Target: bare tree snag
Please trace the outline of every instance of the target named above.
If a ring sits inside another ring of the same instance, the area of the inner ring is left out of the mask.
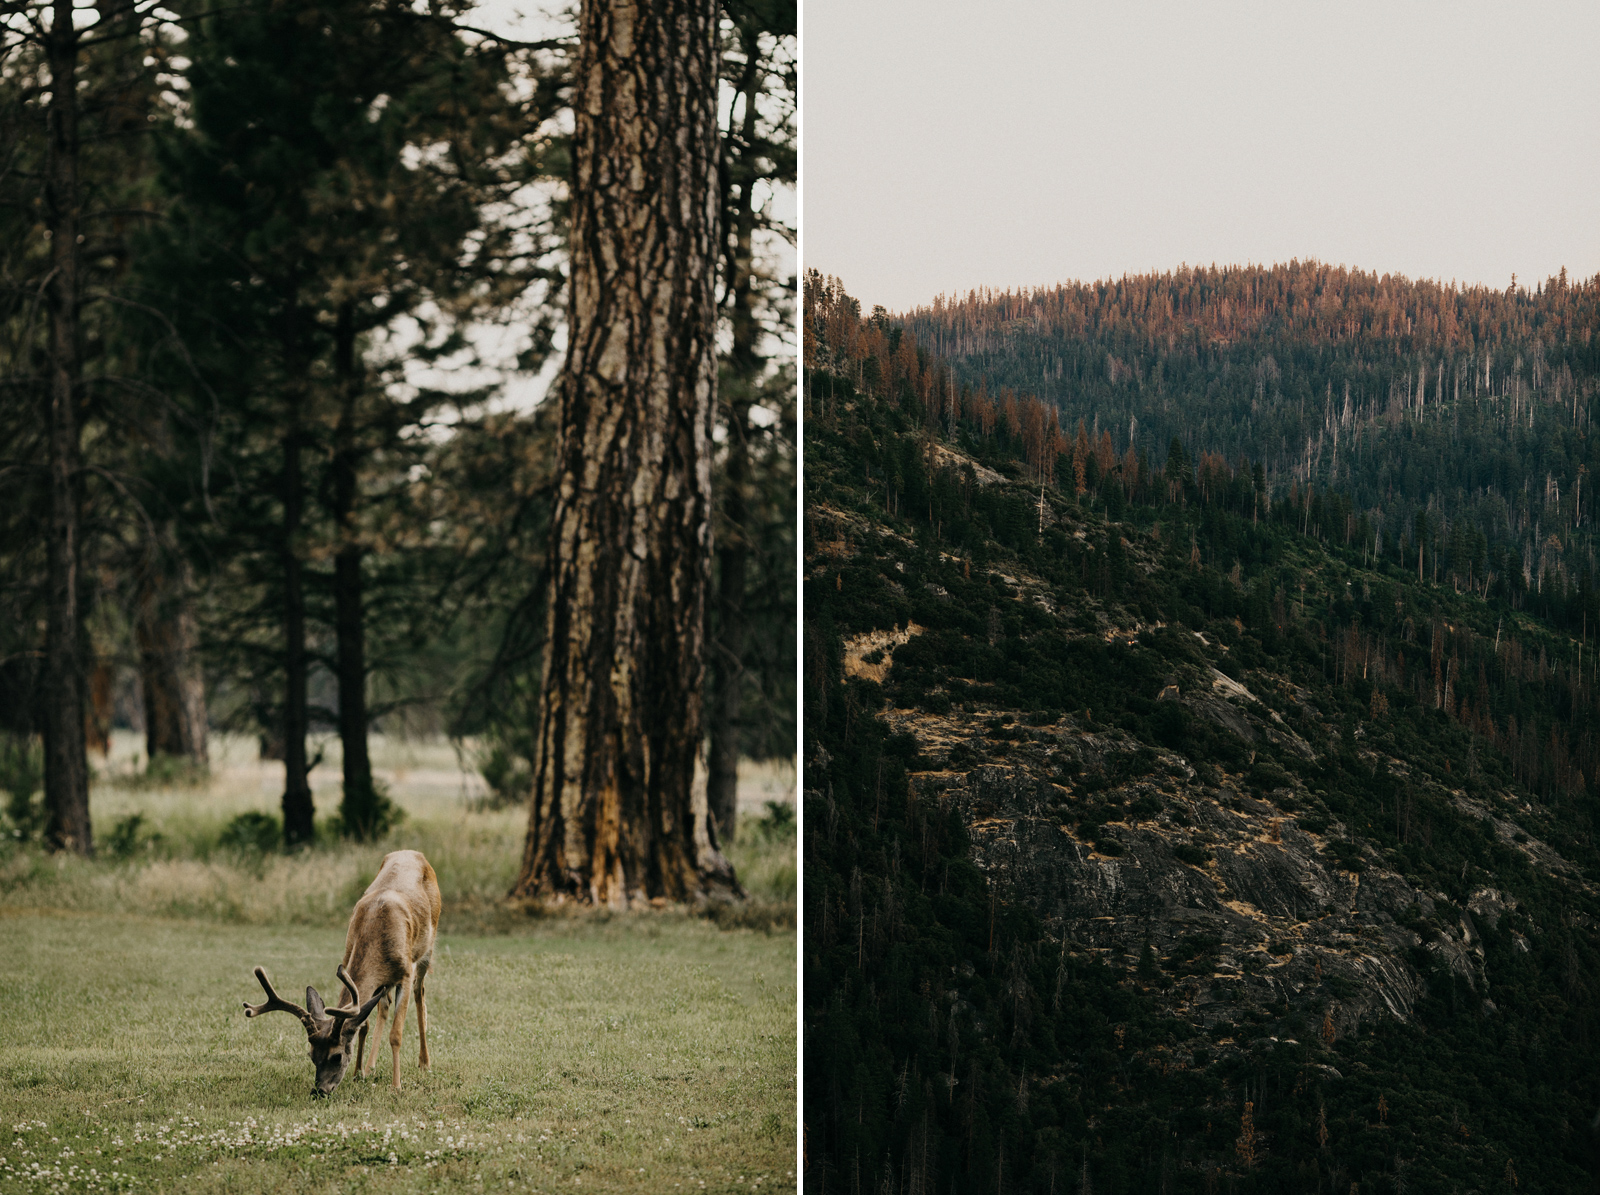
[[[616,906],[656,897],[678,900],[741,892],[709,826],[705,788],[702,728],[706,601],[710,583],[712,422],[717,368],[715,283],[718,255],[717,9],[714,0],[585,0],[580,17],[580,55],[576,74],[569,351],[560,389],[556,503],[551,526],[547,628],[528,833],[514,895],[563,897]]]

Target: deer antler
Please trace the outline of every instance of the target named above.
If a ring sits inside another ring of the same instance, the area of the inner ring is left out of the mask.
[[[282,999],[275,991],[262,968],[258,965],[252,972],[268,996],[268,1000],[261,1004],[254,1005],[244,1001],[245,1015],[251,1018],[273,1011],[289,1012],[299,1018],[309,1033],[317,1033],[320,1027],[305,1008]]]
[[[350,1030],[360,1026],[377,1006],[387,992],[387,986],[380,986],[368,1000],[357,1009],[331,1008],[326,1010],[327,1015],[341,1022],[348,1022],[353,1018],[353,1024],[342,1024],[342,1030]],[[348,983],[342,973],[341,966],[341,979]]]
[[[361,1002],[358,989],[350,977],[343,963],[337,966],[337,975],[347,992],[350,1005],[359,1006]]]

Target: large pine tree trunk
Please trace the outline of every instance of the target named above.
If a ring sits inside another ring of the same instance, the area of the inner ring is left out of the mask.
[[[368,715],[365,697],[366,678],[362,570],[362,550],[353,524],[357,492],[356,402],[360,385],[356,362],[354,320],[351,305],[345,302],[339,309],[335,351],[335,370],[341,394],[341,413],[332,468],[333,513],[342,541],[335,558],[334,583],[338,673],[338,708],[343,764],[343,795],[340,815],[347,835],[364,840],[374,836],[380,811],[373,784],[368,746]]]
[[[156,563],[146,570],[139,587],[134,630],[139,655],[148,759],[162,755],[185,759],[203,769],[208,763],[207,721],[204,682],[198,663],[198,636],[191,597],[193,582],[187,562],[172,568]]]
[[[76,85],[79,44],[70,0],[56,0],[46,44],[51,77],[45,210],[51,237],[50,313],[51,317],[51,374],[48,400],[50,517],[47,574],[47,612],[44,688],[46,838],[51,847],[93,854],[89,814],[81,614],[78,598],[78,511],[80,436],[77,407],[81,367],[79,355],[79,248],[78,119]]]
[[[310,843],[314,836],[314,807],[308,778],[306,740],[308,729],[308,684],[309,666],[305,637],[305,603],[303,569],[296,542],[303,518],[302,444],[298,405],[291,413],[289,430],[283,441],[283,537],[281,547],[281,564],[283,572],[285,693],[282,714],[284,740],[285,788],[282,800],[285,842],[290,847]]]
[[[678,900],[739,891],[732,869],[711,838],[703,774],[702,705],[706,601],[709,586],[712,419],[716,374],[714,277],[717,259],[716,5],[713,0],[585,0],[580,19],[581,50],[576,77],[569,354],[562,382],[557,494],[548,559],[551,584],[529,827],[515,895],[563,896],[615,906],[656,897]]]

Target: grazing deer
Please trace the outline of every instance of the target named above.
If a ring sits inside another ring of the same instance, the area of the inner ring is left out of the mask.
[[[354,1054],[358,1076],[370,1076],[377,1053],[376,1045],[363,1070],[368,1018],[376,1008],[380,1036],[393,999],[394,1015],[389,1039],[393,1054],[393,1088],[400,1089],[400,1054],[408,988],[415,996],[420,1044],[419,1067],[429,1069],[424,981],[430,965],[441,907],[440,891],[434,871],[420,851],[406,850],[390,853],[352,912],[343,959],[335,972],[348,998],[338,1007],[328,1009],[314,987],[306,988],[306,1008],[280,999],[260,966],[253,971],[269,999],[260,1005],[244,1004],[247,1018],[273,1011],[287,1011],[299,1017],[308,1034],[309,1052],[317,1072],[313,1097],[326,1097],[340,1084]]]

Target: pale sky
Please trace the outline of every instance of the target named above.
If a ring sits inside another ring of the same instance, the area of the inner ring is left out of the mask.
[[[407,379],[414,384],[459,390],[500,383],[500,394],[491,406],[529,409],[541,402],[559,373],[566,351],[565,327],[556,329],[555,348],[538,374],[519,373],[515,367],[518,353],[527,345],[526,325],[532,322],[532,313],[520,323],[515,309],[499,324],[479,324],[467,332],[482,359],[482,368],[468,371],[457,361],[446,361],[428,369],[414,363],[407,371]],[[482,0],[473,8],[469,24],[517,40],[538,41],[575,35],[577,0],[568,5],[564,0]],[[775,236],[762,238],[756,246],[757,253],[766,257],[780,278],[794,275],[797,257],[792,245]],[[756,191],[757,203],[770,199],[772,214],[777,220],[792,227],[795,222],[798,198],[793,188],[785,186],[769,194]],[[414,338],[414,326],[402,326],[393,336],[392,352],[403,354]],[[522,299],[535,307],[541,296],[535,291]],[[732,335],[723,329],[724,342]],[[762,419],[760,407],[754,417]]]
[[[1530,285],[1566,267],[1577,278],[1600,274],[1600,3],[1555,3],[1087,3],[1038,0],[806,0],[802,11],[804,266],[840,276],[851,295],[896,311],[975,286],[1034,286],[1200,264],[1265,263],[1310,258],[1372,270],[1506,287],[1513,273]]]

